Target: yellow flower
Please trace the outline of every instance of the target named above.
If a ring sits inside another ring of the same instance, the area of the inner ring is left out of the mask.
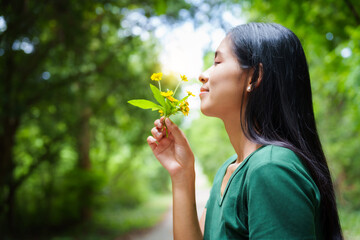
[[[183,108],[182,113],[185,115],[183,116],[188,116],[189,112],[189,108],[188,107],[184,109]]]
[[[189,106],[189,103],[186,101],[180,103],[180,108],[184,108]]]
[[[156,81],[160,81],[162,78],[162,73],[161,72],[159,73],[153,73],[151,77],[151,80]]]
[[[165,113],[161,110],[159,110],[160,116],[163,116],[164,114]]]
[[[188,81],[187,77],[185,75],[181,75],[180,73],[180,76],[183,82],[184,81]]]
[[[173,95],[173,91],[169,90],[166,92],[161,92],[161,95],[165,97],[172,96]]]
[[[188,95],[190,95],[194,97],[196,96],[192,93],[193,92],[188,91],[187,90]]]
[[[171,96],[167,96],[167,100],[168,99],[172,102],[177,102],[178,100]]]
[[[189,106],[189,103],[186,101],[180,104],[180,111],[186,116],[188,116],[189,110],[190,110],[188,106]]]

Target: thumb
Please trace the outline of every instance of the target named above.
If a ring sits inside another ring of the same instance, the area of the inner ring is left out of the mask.
[[[184,134],[182,132],[178,127],[177,125],[172,122],[169,118],[166,118],[165,121],[166,126],[173,136],[175,141],[181,141],[181,142],[185,140],[186,138]]]

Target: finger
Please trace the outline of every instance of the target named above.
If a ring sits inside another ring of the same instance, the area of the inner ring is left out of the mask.
[[[186,137],[185,136],[180,129],[179,129],[177,125],[172,122],[169,118],[166,118],[165,121],[167,127],[176,141],[186,141]]]
[[[150,136],[147,138],[147,140],[148,144],[152,150],[152,151],[156,151],[155,150],[157,146],[156,139]]]
[[[160,121],[164,126],[165,122],[165,117],[163,115],[160,119]]]
[[[156,140],[160,140],[163,136],[163,132],[162,129],[159,129],[155,127],[151,129],[151,132],[153,136]]]
[[[154,126],[160,129],[164,126],[163,125],[161,119],[158,119],[154,121]]]

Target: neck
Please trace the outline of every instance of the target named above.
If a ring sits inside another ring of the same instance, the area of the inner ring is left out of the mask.
[[[262,146],[251,141],[247,138],[242,130],[240,120],[240,114],[237,114],[238,117],[234,116],[222,119],[224,123],[225,127],[231,143],[238,157],[236,161],[237,163],[241,163],[245,158],[260,147]]]

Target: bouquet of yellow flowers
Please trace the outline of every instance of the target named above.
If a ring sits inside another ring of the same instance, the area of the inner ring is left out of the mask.
[[[151,75],[151,80],[158,82],[159,88],[155,87],[154,85],[150,84],[151,89],[155,99],[156,99],[157,103],[148,100],[142,99],[137,99],[128,101],[128,103],[140,108],[145,109],[151,109],[154,111],[159,111],[160,116],[165,116],[166,119],[170,116],[179,112],[182,112],[186,117],[189,112],[189,104],[187,100],[189,96],[196,96],[189,91],[187,91],[187,96],[179,100],[174,97],[178,88],[182,81],[189,81],[185,75],[180,75],[181,80],[177,85],[174,91],[168,90],[165,92],[162,91],[160,82],[162,78],[162,72],[159,73],[155,73]]]

